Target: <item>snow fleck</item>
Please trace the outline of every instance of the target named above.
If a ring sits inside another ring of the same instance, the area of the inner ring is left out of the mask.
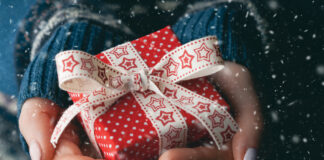
[[[279,8],[279,5],[277,1],[275,0],[270,0],[269,2],[268,0],[268,5],[270,9],[275,10]]]
[[[306,118],[309,118],[310,116],[310,114],[308,112],[306,115]]]
[[[293,135],[292,138],[292,142],[296,144],[300,142],[300,136],[296,135]]]
[[[305,144],[306,143],[308,142],[307,138],[303,138],[302,140]]]
[[[316,67],[316,71],[318,75],[324,76],[324,65],[319,65]]]
[[[307,57],[306,55],[306,60],[310,60],[311,58],[311,56],[309,54]]]
[[[274,79],[276,78],[276,75],[274,74],[273,73],[271,77]]]
[[[273,122],[278,122],[279,120],[278,113],[273,111],[271,113],[271,117]]]
[[[36,82],[32,82],[29,87],[29,88],[31,91],[35,91],[37,88],[37,83]]]
[[[274,31],[273,30],[269,30],[269,32],[272,36],[274,33]]]
[[[298,34],[298,39],[303,40],[304,39],[303,36],[299,35]]]
[[[288,102],[288,106],[292,106],[298,102],[298,100],[295,100],[289,103]]]

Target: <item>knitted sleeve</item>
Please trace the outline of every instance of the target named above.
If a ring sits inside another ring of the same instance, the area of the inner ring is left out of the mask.
[[[246,66],[249,67],[254,63],[257,54],[262,50],[262,46],[261,33],[257,28],[259,27],[255,16],[251,16],[253,12],[246,4],[238,2],[233,2],[231,3],[219,3],[213,6],[209,6],[208,8],[201,9],[185,16],[172,26],[173,31],[175,32],[181,43],[186,43],[195,39],[210,35],[217,35],[218,41],[222,55],[225,60],[233,61]]]
[[[18,118],[19,118],[22,106],[27,99],[34,97],[39,97],[48,99],[62,107],[67,107],[72,103],[69,99],[67,92],[61,90],[58,86],[58,81],[55,60],[55,55],[61,51],[73,49],[80,50],[93,54],[97,54],[105,48],[124,42],[127,38],[118,31],[111,28],[87,21],[80,21],[74,22],[68,22],[60,26],[54,31],[50,37],[38,51],[36,56],[30,64],[25,72],[21,82],[18,100]],[[26,151],[28,150],[24,138],[20,136],[23,143],[23,147]]]

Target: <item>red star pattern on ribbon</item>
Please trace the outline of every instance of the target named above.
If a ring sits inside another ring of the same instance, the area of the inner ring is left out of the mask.
[[[98,66],[98,77],[105,83],[108,79],[106,75],[106,73],[105,68],[102,68]]]
[[[203,60],[210,62],[210,57],[213,52],[213,50],[207,47],[205,43],[204,43],[198,48],[194,49],[194,51],[197,55],[198,56],[197,59],[198,57],[197,61],[199,62]]]
[[[123,58],[123,61],[117,66],[119,66],[125,69],[125,70],[129,70],[133,68],[137,68],[136,64],[135,63],[136,59],[134,57],[133,59]]]
[[[164,126],[169,123],[171,122],[175,122],[174,118],[173,117],[173,112],[167,112],[161,111],[160,114],[156,119],[160,121],[163,125]]]
[[[103,87],[99,90],[95,90],[93,93],[94,96],[96,96],[100,94],[100,95],[104,95],[105,97],[106,93],[106,89]]]
[[[165,148],[175,148],[180,146],[181,144],[181,142],[179,141],[173,141]]]
[[[230,126],[228,126],[225,131],[221,132],[221,134],[223,138],[223,142],[225,143],[231,140],[231,139],[235,133],[236,132],[232,130]]]
[[[162,77],[164,71],[163,70],[159,70],[153,69],[152,73],[150,74],[152,75],[160,77]]]
[[[184,52],[179,58],[181,61],[182,68],[187,68],[185,67],[189,68],[192,68],[192,61],[194,58],[194,56],[189,54],[186,49],[185,51],[184,49]]]
[[[150,90],[147,90],[143,92],[136,92],[142,94],[144,98],[146,98],[151,95],[156,93]]]
[[[176,93],[177,95],[177,90],[176,89],[172,90],[166,87],[165,88],[164,93],[163,94],[169,98],[176,99],[177,99]]]
[[[170,75],[177,76],[177,72],[179,65],[180,64],[176,62],[171,58],[170,58],[167,64],[162,67],[167,71],[167,76],[172,76]]]
[[[182,97],[178,100],[176,101],[182,104],[183,105],[194,104],[193,101],[193,97],[189,97],[181,96]]]
[[[226,117],[215,110],[212,115],[209,115],[208,117],[212,123],[212,127],[214,128],[219,127],[223,128],[224,126],[224,121]]]
[[[103,102],[102,102],[99,104],[93,105],[93,110],[95,110],[99,107],[105,107],[105,103]]]
[[[176,140],[176,139],[180,138],[180,134],[182,129],[181,128],[177,128],[172,125],[170,125],[170,127],[167,133],[165,133],[165,137],[166,137],[168,141]]]
[[[83,115],[85,119],[83,120],[88,121],[91,119],[90,115],[89,111],[90,113],[90,108],[86,108],[82,114]],[[87,126],[88,127],[89,127],[88,123]]]
[[[79,99],[79,103],[83,104],[84,103],[89,102],[89,99],[90,95],[84,95],[80,101]]]
[[[74,59],[73,55],[72,55],[67,58],[63,60],[62,59],[63,65],[63,72],[67,71],[72,72],[73,72],[75,66],[79,64],[79,62]]]
[[[128,55],[127,48],[126,44],[125,46],[121,46],[113,47],[115,48],[108,53],[115,55],[117,59],[118,59],[123,56],[126,55]]]
[[[90,126],[88,122],[91,120],[90,108],[86,108],[86,110],[85,108],[83,113],[80,114],[82,114],[82,118],[84,122],[83,125],[88,129],[90,129]]]
[[[197,105],[192,108],[194,108],[199,112],[197,113],[210,112],[210,107],[209,109],[210,105],[211,104],[199,102],[198,103]]]
[[[165,100],[162,98],[158,98],[160,99],[153,97],[152,96],[149,103],[147,103],[148,108],[149,107],[155,112],[162,108],[166,108],[166,107],[163,102]]]
[[[81,60],[82,64],[80,69],[85,70],[89,72],[90,74],[94,73],[92,72],[96,70],[96,69],[93,63],[91,58],[87,59],[81,58]]]
[[[114,76],[116,77],[109,76],[109,86],[113,88],[118,88],[122,86],[123,84],[123,83],[120,76]]]

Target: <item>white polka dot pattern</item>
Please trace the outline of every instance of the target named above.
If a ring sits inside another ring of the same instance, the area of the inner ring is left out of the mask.
[[[59,74],[60,86],[69,92],[83,91],[83,94],[69,93],[75,104],[68,108],[56,126],[51,141],[54,144],[70,120],[79,112],[84,126],[92,143],[99,147],[105,158],[110,159],[118,159],[128,157],[135,159],[150,159],[155,158],[164,151],[171,148],[185,146],[187,141],[194,142],[209,135],[218,147],[230,139],[237,129],[237,125],[229,114],[224,108],[228,106],[204,76],[211,74],[210,70],[216,72],[222,68],[222,60],[217,46],[214,47],[215,37],[206,37],[181,45],[169,26],[161,30],[133,41],[118,46],[98,54],[95,58],[83,52],[77,51],[66,51],[58,55],[56,61]],[[92,85],[103,86],[98,89],[91,90]],[[173,83],[187,79],[186,83],[181,82],[177,84]],[[151,70],[147,72],[138,69],[146,70]]]

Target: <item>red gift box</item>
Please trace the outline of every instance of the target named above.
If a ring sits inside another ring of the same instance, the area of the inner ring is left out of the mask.
[[[81,120],[92,142],[106,159],[157,159],[159,155],[167,149],[177,147],[184,147],[188,144],[197,143],[202,143],[202,139],[208,142],[213,141],[213,138],[209,136],[211,132],[189,111],[166,102],[163,98],[157,98],[153,96],[154,92],[146,89],[143,80],[139,78],[145,73],[132,74],[131,78],[126,80],[116,76],[107,76],[106,71],[98,65],[97,67],[91,58],[76,58],[75,54],[79,54],[82,56],[89,56],[82,52],[76,51],[67,51],[61,59],[62,63],[57,64],[60,83],[70,84],[69,88],[60,84],[60,87],[68,90],[71,97],[76,106],[74,110],[68,110],[64,115],[72,115],[80,113]],[[159,77],[173,77],[183,78],[176,73],[181,69],[190,69],[194,72],[209,65],[222,65],[222,60],[217,60],[212,64],[211,55],[216,53],[207,45],[207,41],[214,39],[209,37],[192,42],[182,46],[170,27],[169,26],[158,31],[135,40],[127,44],[118,46],[103,52],[95,56],[100,61],[125,71],[130,71],[140,68],[138,60],[139,56],[147,66],[151,69],[161,61],[168,59],[163,65],[164,70],[152,70],[151,75]],[[216,143],[222,144],[231,139],[237,128],[235,123],[224,109],[228,109],[228,105],[204,75],[199,78],[179,81],[177,84],[193,92],[214,102],[224,110],[220,112],[210,110],[211,106],[209,103],[198,102],[193,108],[197,109],[197,114],[204,114],[205,119],[212,122],[209,127],[211,128],[216,127],[221,128],[219,133],[213,133],[222,138],[216,138]],[[92,103],[88,96],[108,96],[107,86],[118,89],[123,87],[124,82],[134,81],[132,88],[136,92],[121,93],[123,95],[110,103],[103,102],[104,98],[99,98]],[[161,91],[172,102],[176,101],[186,107],[189,103],[194,103],[193,100],[185,96],[180,96],[176,92],[182,92],[181,88],[172,90],[166,87]],[[84,80],[82,81],[80,77],[92,78],[92,74],[97,74],[95,80],[103,82],[107,87],[94,87],[92,94],[81,90],[91,83]],[[52,138],[57,140],[64,127],[63,123],[66,124],[74,117],[66,118],[63,116],[55,130]],[[168,126],[168,123],[176,123],[176,115],[180,113],[180,120],[182,120],[182,128],[178,126],[172,125]],[[175,107],[179,112],[158,111],[171,106]],[[170,52],[181,52],[178,57],[180,63],[171,58],[174,54],[170,54]],[[164,84],[163,80],[156,78],[155,86],[159,87]],[[147,114],[153,111],[161,114],[154,119]],[[199,47],[192,49],[197,55],[189,52],[192,51],[184,48],[200,44]],[[74,73],[75,67],[88,74]],[[218,58],[220,57],[217,46],[213,46],[216,52]],[[206,63],[194,70],[195,66],[199,64],[203,62]],[[75,87],[82,88],[76,93],[73,92]],[[128,55],[130,51],[138,53],[133,55],[133,57]],[[148,100],[140,101],[141,97]],[[84,103],[89,103],[89,106],[85,106]],[[140,106],[145,106],[150,109],[146,109]],[[74,76],[74,80],[68,79]],[[170,80],[176,82],[176,78]]]

